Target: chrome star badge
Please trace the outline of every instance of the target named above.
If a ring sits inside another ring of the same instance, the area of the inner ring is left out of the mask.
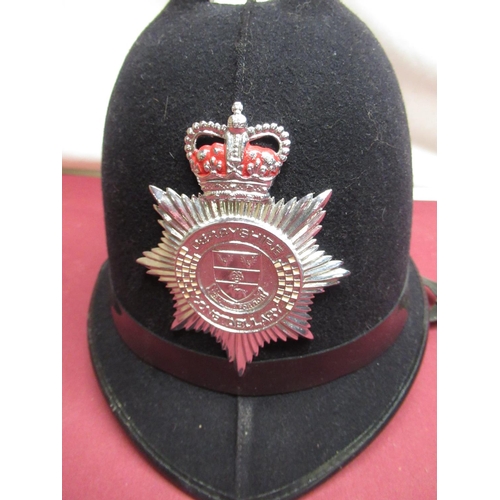
[[[282,127],[273,123],[248,127],[241,103],[235,102],[227,126],[211,122],[194,123],[185,136],[185,150],[192,169],[203,191],[199,196],[180,195],[171,189],[163,190],[150,185],[164,231],[158,247],[146,252],[138,261],[169,288],[174,296],[176,312],[172,328],[201,331],[213,335],[227,352],[229,361],[234,362],[240,376],[244,373],[246,366],[267,342],[303,338],[311,339],[309,308],[315,293],[323,292],[325,287],[338,284],[340,279],[351,273],[342,267],[343,261],[334,260],[319,249],[314,238],[321,228],[320,223],[325,214],[324,208],[330,197],[331,189],[316,196],[310,194],[300,199],[274,201],[269,195],[269,190],[289,152],[290,140]],[[252,144],[256,140],[266,136],[273,138],[279,146],[278,151]],[[197,148],[198,138],[208,136],[220,141]]]

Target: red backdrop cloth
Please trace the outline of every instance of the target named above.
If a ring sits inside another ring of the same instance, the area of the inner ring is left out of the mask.
[[[136,449],[108,407],[94,375],[87,345],[87,315],[91,294],[99,269],[107,258],[100,179],[65,175],[63,179],[63,448],[63,499],[119,500],[146,499],[178,500],[190,498],[154,469]],[[343,469],[303,497],[307,500],[344,500],[385,499],[428,500],[436,497],[436,327],[432,325],[421,368],[409,393],[399,410],[378,437],[356,458]],[[415,201],[411,254],[423,276],[436,280],[436,202]]]

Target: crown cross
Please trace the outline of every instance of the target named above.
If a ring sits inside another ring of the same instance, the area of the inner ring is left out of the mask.
[[[232,107],[233,114],[229,117],[227,125],[203,121],[194,123],[187,131],[185,142],[186,156],[202,190],[204,199],[228,199],[263,200],[270,199],[269,190],[274,180],[288,156],[290,144],[289,133],[275,123],[247,127],[247,118],[242,113],[243,107],[240,102],[235,102]],[[265,136],[274,138],[278,144],[278,152],[251,143]],[[217,142],[197,148],[197,141],[202,136],[222,139],[224,144]]]

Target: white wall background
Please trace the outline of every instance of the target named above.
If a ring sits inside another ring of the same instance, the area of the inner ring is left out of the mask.
[[[141,32],[165,6],[166,0],[88,0],[84,2],[65,2],[62,51],[63,79],[62,107],[63,111],[62,146],[63,158],[95,161],[100,161],[102,137],[108,101],[117,75],[130,48]],[[357,14],[371,29],[384,47],[398,75],[407,108],[413,145],[414,189],[414,199],[437,199],[436,114],[436,25],[434,11],[435,2],[431,0],[409,1],[385,0],[343,0],[344,4]]]

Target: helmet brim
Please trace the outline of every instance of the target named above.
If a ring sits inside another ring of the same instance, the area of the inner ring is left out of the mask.
[[[312,389],[281,395],[253,397],[242,397],[215,392],[186,383],[143,362],[125,345],[114,326],[110,306],[113,296],[107,263],[101,270],[95,288],[90,309],[88,334],[91,355],[97,377],[105,395],[116,416],[134,441],[159,470],[191,494],[203,498],[245,499],[256,498],[260,500],[296,497],[317,485],[357,455],[381,430],[401,404],[417,373],[425,347],[428,328],[427,302],[418,272],[412,262],[409,271],[409,315],[405,327],[394,344],[371,364],[351,374]]]

